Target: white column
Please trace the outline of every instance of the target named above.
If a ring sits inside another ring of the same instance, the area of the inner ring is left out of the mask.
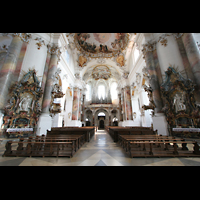
[[[134,113],[135,111],[136,115],[136,119],[134,116],[133,114],[133,126],[140,126],[140,114],[141,114],[139,109],[138,100],[138,95],[135,96],[137,97],[132,98],[132,112]]]

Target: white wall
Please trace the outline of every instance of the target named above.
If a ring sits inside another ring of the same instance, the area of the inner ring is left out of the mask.
[[[172,34],[171,36],[167,36],[167,46],[162,45],[159,41],[156,46],[157,48],[157,50],[158,58],[161,70],[162,75],[164,75],[165,72],[171,63],[172,66],[178,67],[179,72],[180,71],[184,70],[184,67],[181,56],[176,40]]]
[[[18,81],[22,78],[24,74],[23,72],[27,73],[29,69],[35,69],[36,71],[37,77],[38,75],[38,79],[40,82],[42,81],[43,73],[45,65],[47,53],[47,49],[46,45],[44,45],[38,50],[36,43],[39,42],[33,39],[35,39],[37,35],[31,34],[32,35],[32,39],[30,40],[28,46],[27,44],[27,49],[23,60],[22,65],[21,71],[19,76]]]

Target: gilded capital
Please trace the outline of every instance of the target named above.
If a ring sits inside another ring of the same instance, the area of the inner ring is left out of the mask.
[[[143,46],[142,52],[144,56],[142,57],[145,58],[146,53],[149,52],[154,52],[152,51],[156,50],[156,43],[158,42],[154,41],[149,41],[146,43],[141,45]]]
[[[13,33],[14,38],[16,36],[20,37],[23,42],[25,42],[29,43],[29,39],[33,38],[32,37],[32,35],[27,33]]]
[[[60,57],[62,52],[60,51],[60,47],[59,47],[55,45],[52,46],[48,44],[47,47],[48,54],[49,53],[52,55],[57,55],[58,59],[58,63],[60,61]]]

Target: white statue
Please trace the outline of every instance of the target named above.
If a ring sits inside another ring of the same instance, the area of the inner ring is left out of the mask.
[[[175,108],[176,112],[181,111],[187,110],[186,109],[186,107],[184,103],[184,94],[182,93],[178,93],[174,96],[174,100],[173,105],[175,105]]]
[[[31,103],[32,99],[30,95],[28,94],[26,95],[24,95],[21,100],[19,104],[19,111],[25,111],[29,112],[29,110],[31,107]]]

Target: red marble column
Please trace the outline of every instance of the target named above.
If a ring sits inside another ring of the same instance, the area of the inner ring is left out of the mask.
[[[176,37],[176,40],[178,45],[182,60],[184,67],[187,77],[188,78],[195,82],[195,78],[191,68],[190,66],[190,62],[189,62],[185,48],[183,42],[181,35],[180,37]]]
[[[163,103],[161,97],[160,90],[160,86],[159,81],[160,83],[162,79],[161,75],[160,68],[157,56],[156,47],[156,42],[152,43],[148,42],[150,43],[145,44],[143,50],[144,56],[149,74],[150,74],[150,85],[152,88],[153,89],[152,94],[154,102],[156,106],[155,111],[157,113],[161,112],[162,106],[163,108]]]
[[[17,63],[20,53],[23,42],[20,36],[16,35],[17,36],[13,36],[13,39],[9,47],[7,56],[6,57],[3,65],[0,71],[0,109],[3,109],[4,105],[5,106],[8,95],[8,92],[10,87],[13,82],[13,79],[16,68]]]
[[[43,100],[42,109],[42,113],[49,113],[50,104],[51,100],[51,96],[53,81],[53,76],[55,73],[56,72],[59,59],[61,52],[59,47],[57,46],[52,46],[54,47],[48,46],[48,50],[51,55],[50,64],[49,62],[47,78],[45,87]]]
[[[126,109],[125,116],[125,120],[133,120],[132,108],[131,99],[131,93],[130,86],[126,86],[124,89],[124,93],[125,105],[125,111]]]
[[[73,96],[73,100],[72,115],[72,120],[78,120],[79,114],[79,101],[80,93],[80,89],[76,87],[74,87]]]
[[[79,93],[79,109],[78,116],[78,120],[81,120],[81,102],[82,90],[80,88]]]
[[[196,97],[199,99],[195,99],[200,102],[200,94],[199,96],[200,88],[200,55],[199,50],[196,44],[193,36],[192,33],[184,33],[182,37],[183,44],[185,48],[186,53],[190,64],[191,69],[195,78],[195,83],[197,84],[198,88],[198,95]]]

